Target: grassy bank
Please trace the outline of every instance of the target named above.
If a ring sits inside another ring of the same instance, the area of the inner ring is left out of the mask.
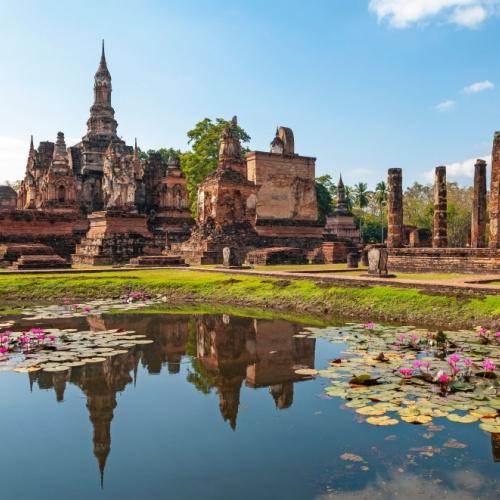
[[[53,302],[66,297],[76,301],[94,298],[119,296],[127,292],[140,290],[153,294],[164,294],[170,303],[220,304],[226,306],[243,306],[280,311],[292,311],[314,316],[354,318],[358,320],[393,321],[438,325],[444,327],[471,327],[479,324],[490,327],[500,326],[500,296],[471,297],[460,295],[432,295],[416,289],[376,286],[341,286],[318,282],[313,279],[289,280],[259,276],[230,275],[214,272],[200,272],[180,270],[139,270],[139,271],[80,274],[50,274],[0,275],[0,305],[11,307],[21,304],[28,305],[34,302]]]

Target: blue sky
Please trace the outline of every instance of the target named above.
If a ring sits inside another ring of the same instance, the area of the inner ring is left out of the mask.
[[[71,2],[0,0],[1,65],[0,94],[0,181],[22,178],[31,133],[38,140],[54,140],[59,129],[66,134],[68,146],[84,135],[92,96],[93,76],[98,64],[101,38],[105,38],[108,64],[113,80],[113,102],[121,136],[131,144],[136,136],[142,149],[165,147],[186,148],[186,132],[201,118],[238,115],[239,121],[252,137],[251,148],[267,151],[277,124],[293,128],[297,153],[317,157],[317,174],[343,175],[347,182],[367,181],[370,186],[386,176],[387,167],[403,167],[405,184],[428,181],[428,174],[437,164],[450,164],[449,178],[468,185],[473,159],[490,155],[493,132],[500,127],[500,21],[498,0],[268,0],[79,1]]]

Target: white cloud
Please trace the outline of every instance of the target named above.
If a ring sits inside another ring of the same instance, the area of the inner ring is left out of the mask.
[[[452,100],[446,100],[434,106],[434,109],[439,112],[445,112],[455,108],[456,104],[456,102]]]
[[[446,164],[447,170],[447,180],[456,181],[460,180],[470,182],[474,176],[474,166],[478,158],[486,161],[488,165],[491,165],[491,155],[487,155],[481,157],[468,159],[464,161]],[[434,182],[434,175],[435,169],[424,172],[424,176],[427,181]]]
[[[468,94],[481,92],[485,90],[493,89],[495,86],[491,81],[487,80],[480,82],[476,82],[464,88],[463,91]]]
[[[450,17],[450,21],[458,25],[470,28],[474,28],[478,26],[488,17],[488,13],[484,7],[480,5],[474,5],[469,7],[463,8],[458,8],[453,11]]]
[[[485,21],[489,16],[494,14],[496,9],[500,3],[500,0],[370,0],[369,9],[376,14],[379,21],[387,20],[392,27],[399,28],[405,28],[411,25],[437,18],[456,25],[471,28],[475,28]]]
[[[8,181],[13,181],[22,179],[24,175],[24,170],[29,148],[29,140],[22,140],[12,137],[0,136],[0,185]]]

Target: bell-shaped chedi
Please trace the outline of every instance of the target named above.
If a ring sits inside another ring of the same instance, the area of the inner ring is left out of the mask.
[[[78,208],[76,182],[69,162],[68,155],[63,132],[58,132],[53,154],[53,158],[47,170],[40,183],[40,198],[39,207],[43,209],[50,208],[57,209],[74,210]]]
[[[336,204],[331,214],[327,218],[324,233],[326,241],[342,241],[346,243],[350,246],[360,243],[360,233],[354,222],[354,217],[349,207],[344,184],[341,175],[337,184],[337,191]]]
[[[254,228],[256,209],[256,185],[246,177],[246,163],[242,156],[237,121],[235,116],[224,129],[220,138],[218,165],[216,170],[208,175],[198,188],[196,226],[189,240],[181,244],[172,244],[171,253],[181,253],[187,262],[194,264],[208,263],[223,264],[223,248],[230,247],[231,251],[245,253],[250,248],[255,246],[257,235]]]

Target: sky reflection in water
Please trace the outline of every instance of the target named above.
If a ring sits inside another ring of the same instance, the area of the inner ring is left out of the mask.
[[[156,341],[152,344],[138,346],[126,354],[64,373],[35,372],[28,374],[0,373],[2,446],[0,462],[1,499],[170,498],[284,498],[288,499],[327,498],[500,498],[500,436],[487,434],[476,427],[435,419],[433,428],[404,424],[386,428],[368,426],[352,409],[341,409],[342,400],[325,398],[322,379],[303,380],[293,372],[299,366],[322,368],[344,348],[321,339],[295,337],[304,327],[283,320],[259,320],[226,316],[150,315],[141,314],[92,317],[50,322],[53,327],[87,329],[129,328]],[[465,446],[456,448],[453,440]]]

